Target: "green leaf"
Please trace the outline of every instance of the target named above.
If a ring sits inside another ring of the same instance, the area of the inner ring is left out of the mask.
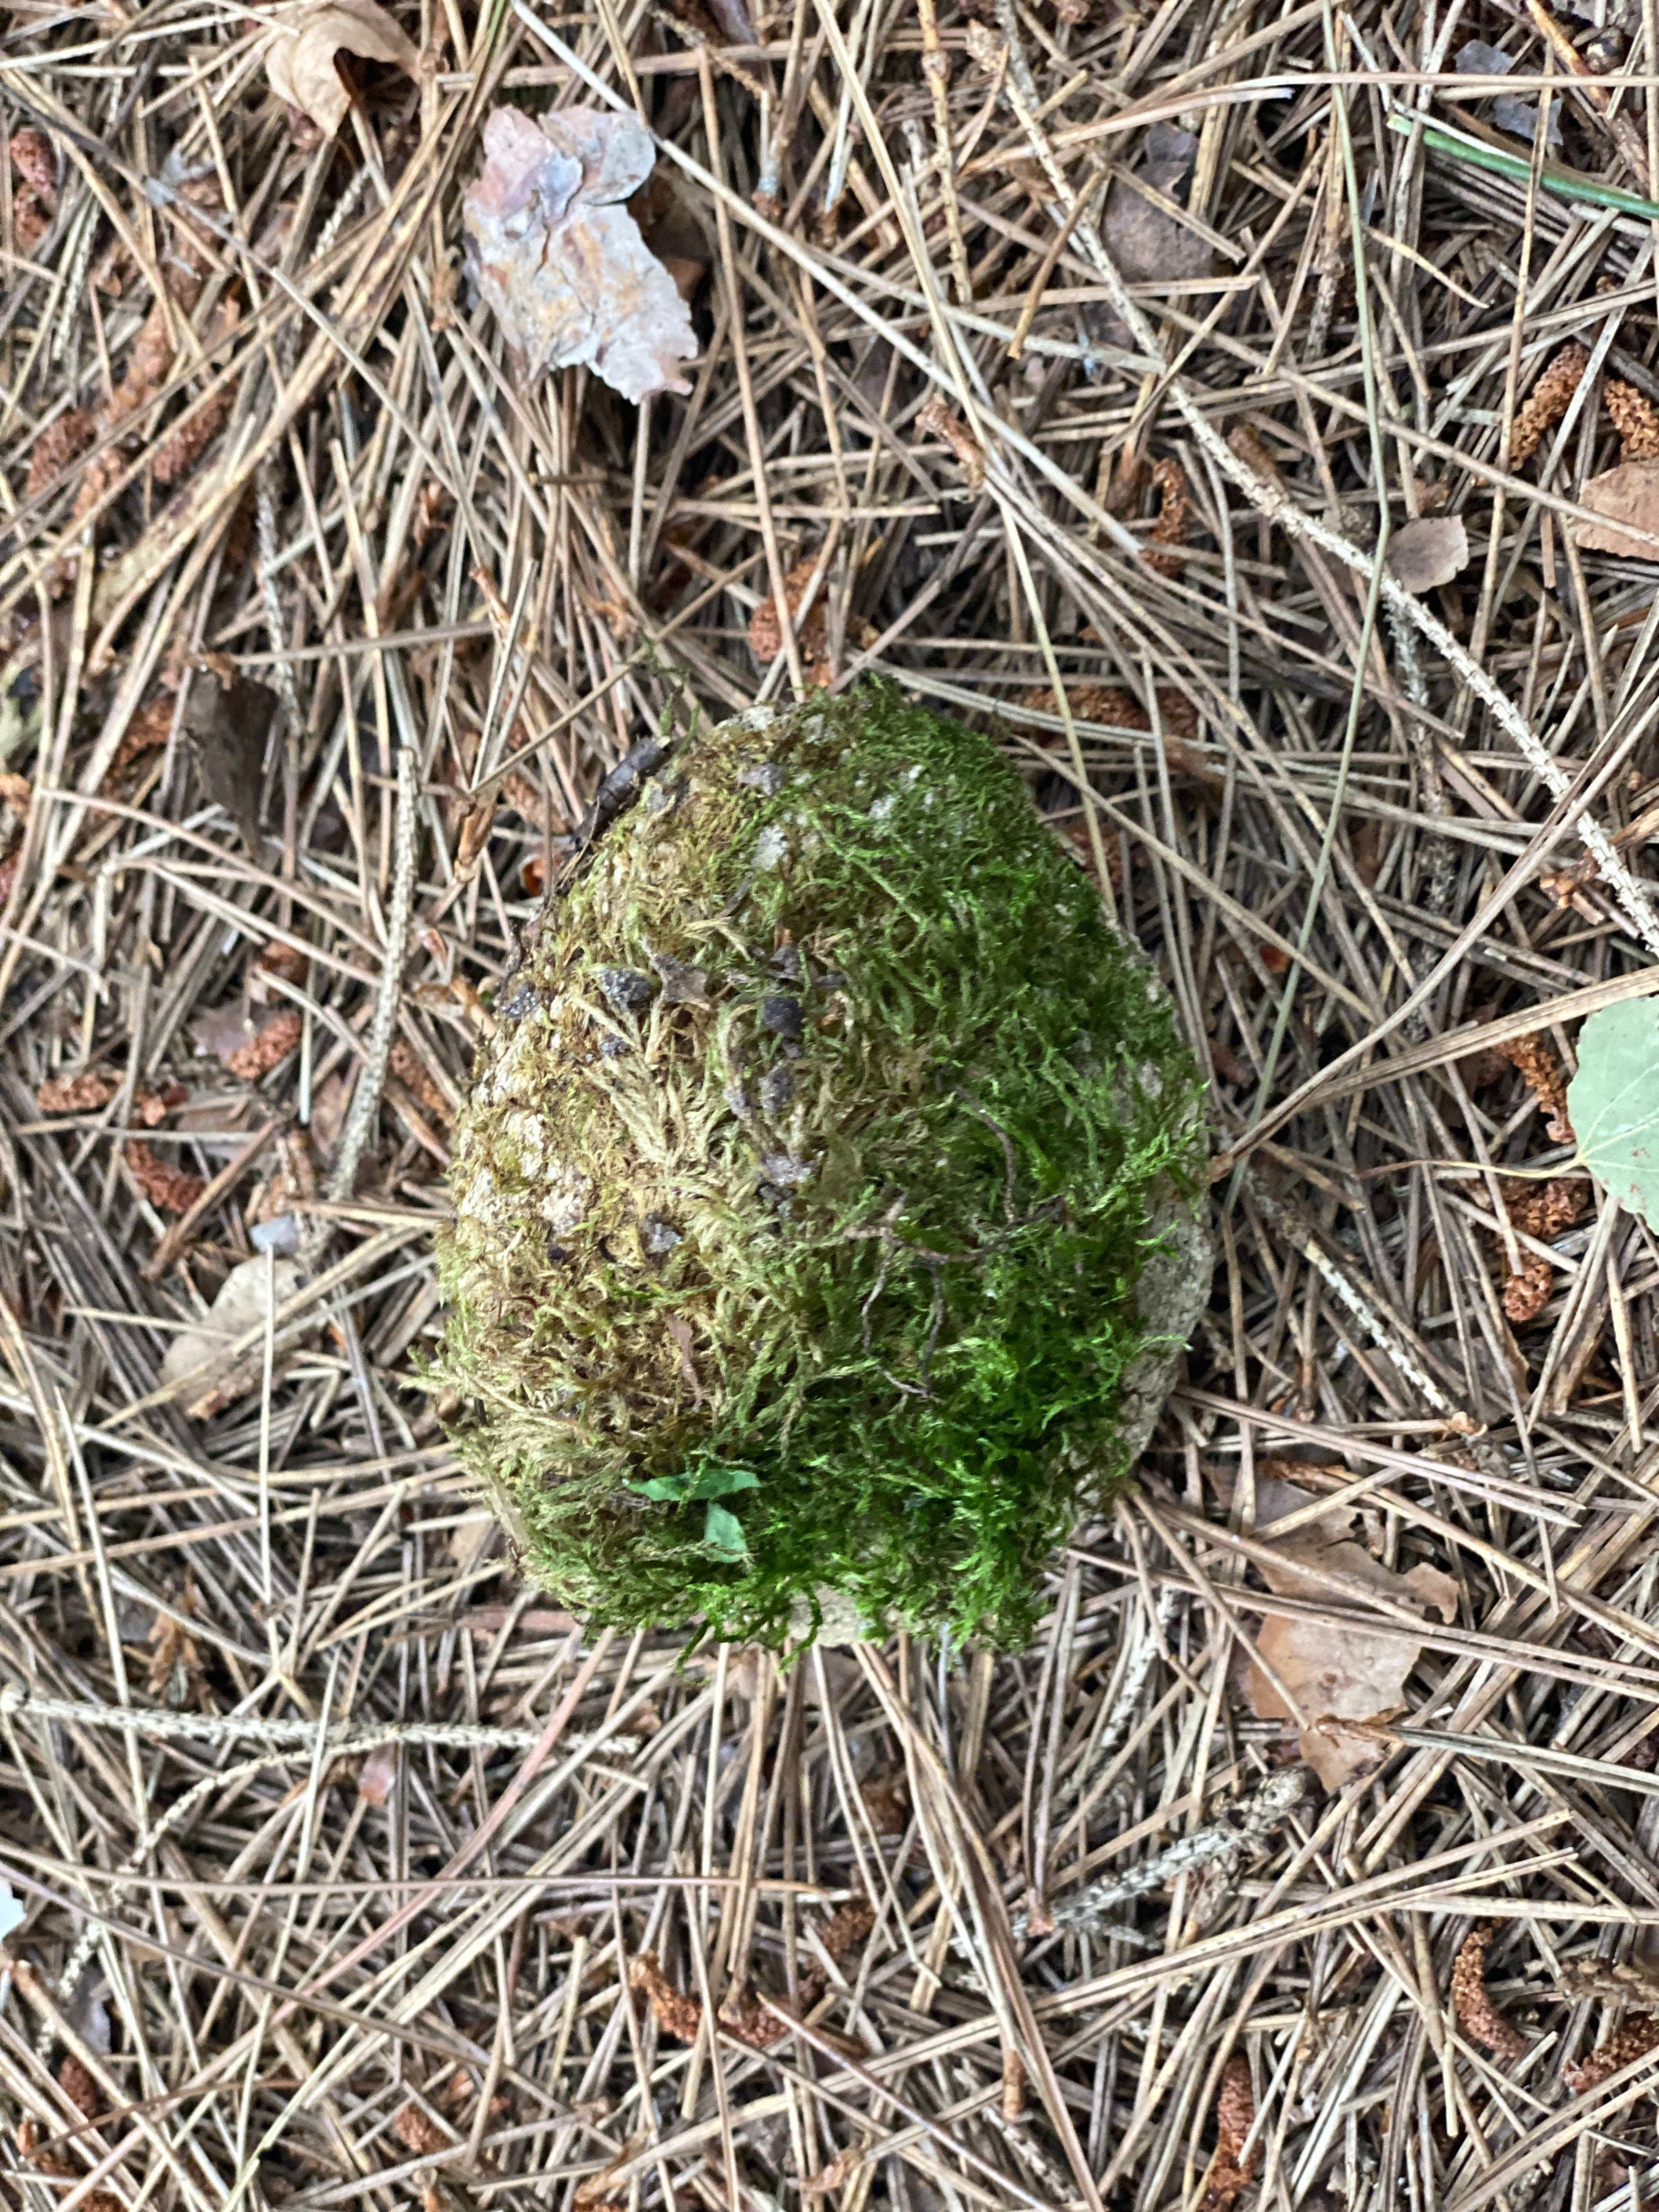
[[[1613,1197],[1651,1228],[1659,1228],[1659,1002],[1644,999],[1604,1008],[1586,1020],[1577,1042],[1578,1071],[1567,1091],[1568,1112],[1577,1139],[1580,1158]]]
[[[687,1498],[699,1501],[714,1498],[759,1487],[759,1478],[748,1469],[703,1468],[690,1480],[690,1486],[684,1493]]]
[[[748,1545],[741,1522],[729,1510],[717,1504],[710,1503],[708,1508],[703,1541],[708,1548],[726,1557],[738,1558],[747,1555]]]
[[[629,1486],[641,1494],[657,1502],[675,1504],[685,1502],[691,1494],[690,1476],[680,1473],[632,1483]]]

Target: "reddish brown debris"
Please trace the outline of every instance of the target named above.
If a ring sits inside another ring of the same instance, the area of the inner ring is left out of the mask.
[[[224,1064],[230,1073],[243,1080],[254,1083],[278,1065],[300,1042],[303,1024],[300,1010],[289,1006],[275,1013],[247,1042],[225,1056]]]
[[[157,1158],[148,1141],[130,1138],[123,1148],[124,1161],[145,1197],[159,1211],[185,1214],[202,1194],[206,1184],[203,1177],[165,1164]]]
[[[703,2012],[700,2000],[676,1989],[664,1974],[653,1954],[643,1953],[635,1957],[629,1967],[629,1984],[647,1996],[660,2032],[688,2044],[696,2041]]]
[[[1528,2049],[1526,2040],[1493,2003],[1486,1984],[1486,1959],[1494,1930],[1489,1924],[1473,1929],[1456,1954],[1451,1980],[1452,2007],[1459,2026],[1471,2039],[1503,2058],[1517,2058]]]
[[[1215,2108],[1217,2146],[1206,2174],[1199,2212],[1225,2212],[1254,2179],[1259,2160],[1259,2148],[1253,2145],[1247,2154],[1244,2148],[1257,2114],[1249,2058],[1237,2051],[1225,2063]]]
[[[1519,1270],[1507,1278],[1502,1289],[1502,1308],[1508,1319],[1518,1327],[1534,1322],[1547,1304],[1553,1290],[1553,1271],[1550,1262],[1539,1255],[1523,1255]]]
[[[72,409],[56,417],[44,430],[32,450],[25,484],[25,497],[32,500],[42,494],[68,465],[82,453],[94,434],[94,417],[90,409]]]
[[[939,392],[935,392],[915,417],[915,428],[925,438],[936,438],[949,447],[962,469],[969,491],[976,494],[983,485],[987,469],[983,448]]]
[[[1177,459],[1166,455],[1153,465],[1151,477],[1159,496],[1159,508],[1152,535],[1152,546],[1144,555],[1146,565],[1164,577],[1178,575],[1187,556],[1175,550],[1186,544],[1191,513],[1190,487],[1184,469]]]
[[[455,2138],[448,2133],[418,2104],[410,2100],[399,2109],[392,2120],[392,2130],[403,2145],[416,2155],[428,2155],[453,2147]]]
[[[106,1104],[115,1096],[116,1085],[100,1075],[88,1070],[77,1075],[52,1079],[42,1084],[36,1093],[36,1103],[40,1111],[47,1114],[70,1114],[95,1111]]]
[[[1565,1079],[1558,1054],[1540,1032],[1534,1032],[1499,1043],[1495,1048],[1520,1072],[1536,1098],[1546,1120],[1547,1133],[1555,1142],[1573,1142],[1574,1135],[1568,1115]]]
[[[164,692],[143,703],[135,712],[118,744],[105,780],[106,786],[143,755],[166,745],[171,732],[176,704],[174,695]]]
[[[1589,348],[1575,340],[1563,348],[1547,367],[1514,418],[1510,445],[1509,465],[1516,469],[1534,453],[1547,434],[1561,421],[1589,365]]]
[[[796,642],[808,679],[822,688],[833,679],[828,662],[829,642],[825,579],[802,622],[795,623]],[[750,619],[748,637],[749,647],[757,659],[769,665],[784,650],[775,595],[769,595],[757,605]],[[785,600],[793,623],[818,565],[817,556],[808,556],[791,568],[784,578]]]
[[[1574,2092],[1582,2095],[1659,2045],[1659,2018],[1640,2016],[1626,2021],[1581,2062],[1563,2067],[1563,2077]]]
[[[1604,408],[1622,441],[1624,461],[1659,459],[1659,409],[1632,383],[1614,378],[1604,383],[1601,397]]]
[[[102,2099],[93,2075],[82,2061],[71,2053],[65,2055],[59,2066],[58,2075],[58,2087],[88,2122],[96,2121],[102,2109]]]

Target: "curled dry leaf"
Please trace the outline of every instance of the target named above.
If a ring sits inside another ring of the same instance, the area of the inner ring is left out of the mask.
[[[532,374],[556,367],[585,364],[630,401],[663,392],[689,392],[678,364],[694,359],[698,349],[688,309],[670,273],[647,247],[625,202],[646,182],[655,160],[650,137],[633,118],[576,106],[535,118],[510,106],[494,109],[484,125],[485,167],[464,200],[464,220],[477,283],[510,342],[526,355]]]
[[[1382,1751],[1375,1731],[1404,1705],[1405,1685],[1422,1647],[1408,1632],[1305,1618],[1267,1616],[1259,1632],[1257,1650],[1292,1695],[1310,1724],[1300,1730],[1300,1753],[1328,1789],[1335,1789],[1376,1764]],[[1423,1564],[1400,1576],[1348,1536],[1358,1516],[1351,1509],[1334,1509],[1274,1542],[1271,1522],[1316,1501],[1297,1486],[1269,1479],[1257,1484],[1258,1540],[1270,1547],[1273,1559],[1258,1563],[1270,1588],[1281,1595],[1306,1596],[1323,1602],[1379,1596],[1425,1618],[1431,1610],[1449,1623],[1455,1619],[1458,1587],[1449,1576]],[[1253,1664],[1249,1674],[1249,1697],[1258,1718],[1295,1718],[1267,1674]]]
[[[1395,579],[1407,589],[1419,593],[1451,581],[1468,563],[1469,551],[1465,525],[1461,516],[1418,517],[1390,535],[1388,551],[1388,564]]]
[[[337,132],[349,108],[349,96],[336,60],[341,52],[391,64],[414,76],[419,62],[418,50],[392,15],[374,0],[301,0],[276,9],[276,26],[264,58],[270,88],[286,105],[304,113],[331,138]]]
[[[1458,1951],[1450,1983],[1453,2006],[1457,2022],[1470,2039],[1501,2057],[1521,2057],[1528,2047],[1526,2040],[1494,2004],[1486,1984],[1486,1959],[1494,1930],[1489,1924],[1474,1928]]]

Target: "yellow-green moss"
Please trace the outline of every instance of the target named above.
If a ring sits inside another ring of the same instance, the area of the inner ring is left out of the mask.
[[[1089,885],[1042,828],[1018,781],[987,742],[880,690],[780,714],[759,708],[683,746],[594,848],[496,1005],[501,1032],[483,1048],[455,1149],[455,1222],[440,1255],[452,1310],[443,1374],[468,1401],[457,1448],[520,1532],[532,1572],[576,1611],[622,1626],[706,1617],[720,1632],[780,1641],[824,1588],[846,1593],[865,1613],[1017,1638],[1030,1622],[1035,1577],[1084,1504],[1124,1471],[1127,1387],[1147,1373],[1149,1256],[1192,1213],[1203,1150],[1195,1073],[1149,967],[1106,927]]]

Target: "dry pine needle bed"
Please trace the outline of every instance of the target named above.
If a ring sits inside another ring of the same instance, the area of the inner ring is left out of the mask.
[[[5,1875],[0,2197],[21,2208],[659,2207],[706,2212],[1634,2208],[1659,2196],[1658,1249],[1572,1115],[1585,1018],[1646,1005],[1659,963],[1659,388],[1655,16],[1633,3],[1282,0],[595,0],[595,6],[14,0],[1,52],[0,524],[0,1859]],[[989,733],[1167,985],[1210,1083],[1215,1292],[1134,1488],[1054,1559],[1037,1636],[1019,1656],[907,1637],[805,1656],[584,1630],[529,1584],[463,1481],[422,1366],[442,1324],[431,1245],[471,1061],[519,942],[607,777],[641,738],[872,678]]]

